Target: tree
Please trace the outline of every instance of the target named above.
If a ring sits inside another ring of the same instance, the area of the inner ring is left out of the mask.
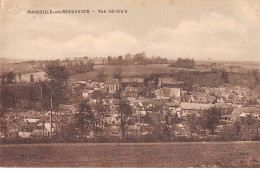
[[[33,83],[34,81],[34,75],[32,73],[30,76],[30,82]]]
[[[26,91],[25,98],[26,98],[25,101],[28,101],[29,105],[28,107],[31,109],[31,108],[35,106],[36,102],[38,102],[40,100],[40,96],[39,85],[33,85],[35,84],[27,86],[26,85],[25,93]]]
[[[143,96],[147,98],[154,98],[155,96],[155,94],[152,88],[143,86],[140,92],[139,91],[139,95]]]
[[[125,137],[125,133],[126,121],[131,114],[132,116],[132,109],[128,102],[125,100],[120,98],[120,101],[118,109],[119,113],[120,113],[121,123],[122,136],[123,138]]]
[[[240,137],[241,123],[240,121],[236,120],[233,124],[233,126],[236,132],[236,136]]]
[[[152,124],[152,119],[149,115],[149,114],[146,113],[145,115],[141,117],[141,120],[143,123]]]
[[[260,77],[259,70],[254,69],[252,72],[252,74],[255,80],[255,85],[257,85],[260,81]]]
[[[5,119],[4,118],[0,118],[0,133],[1,131],[4,135],[5,136],[6,136],[7,130],[7,124]]]
[[[97,100],[95,104],[95,109],[98,115],[98,117],[101,117],[101,123],[102,135],[104,132],[104,120],[107,114],[109,113],[110,109],[110,108],[104,105],[104,102],[102,98],[101,98],[97,99]]]
[[[120,54],[120,56],[118,56],[117,60],[119,65],[121,65],[123,60],[123,58]]]
[[[183,68],[185,68],[190,69],[195,67],[195,63],[193,59],[188,59],[188,58],[186,59],[178,58],[176,62],[169,65],[172,67]]]
[[[162,119],[163,109],[163,101],[156,101],[155,105],[154,103],[153,105],[151,109],[151,110],[153,113],[154,114],[159,118],[157,120],[160,126],[161,122],[161,121],[165,120],[164,119],[163,117]]]
[[[191,136],[192,134],[197,132],[197,127],[198,123],[197,122],[197,117],[196,119],[195,115],[188,115],[188,125],[190,130]]]
[[[64,102],[66,98],[66,92],[67,83],[69,76],[65,66],[60,65],[59,61],[57,59],[56,61],[52,61],[47,64],[46,66],[47,70],[46,69],[47,77],[51,80],[47,82],[47,83],[49,91],[50,103],[50,112],[51,110],[50,117],[50,124],[52,128],[52,116],[53,106],[56,107],[56,108],[58,112],[58,107],[60,103]],[[50,139],[52,135],[52,133],[51,132],[50,135]]]
[[[163,128],[163,132],[164,140],[169,141],[170,141],[171,137],[171,133],[166,124],[165,124]]]
[[[13,86],[12,85],[12,90],[14,93],[16,102],[19,107],[25,109],[35,109],[36,103],[40,101],[41,95],[40,88],[39,84],[17,84]]]
[[[125,54],[125,59],[128,60],[132,59],[132,55],[130,53],[126,53],[128,54]]]
[[[108,56],[107,58],[107,62],[108,64],[112,64],[113,61],[111,56]]]
[[[225,83],[229,83],[228,73],[225,71],[223,71],[221,75],[221,80]]]
[[[40,81],[39,84],[39,92],[41,105],[43,110],[47,110],[50,109],[50,100],[51,96],[50,91],[49,82],[44,82]]]
[[[53,102],[53,104],[57,107],[62,101],[63,103],[66,97],[66,92],[67,83],[69,76],[69,75],[65,67],[65,66],[60,65],[58,61],[52,61],[46,65],[47,71],[47,77],[51,80],[47,82],[46,82],[49,89],[50,98],[52,98]]]
[[[146,60],[146,56],[145,52],[143,52],[135,55],[133,55],[133,59],[135,63],[140,64],[146,64],[145,58]]]
[[[155,97],[154,90],[155,89],[156,89],[159,82],[159,80],[155,75],[151,74],[151,75],[145,77],[144,81],[143,82],[144,87],[143,85],[141,92],[140,90],[140,95],[144,96],[148,98],[153,98]]]
[[[106,76],[104,70],[104,68],[102,68],[97,75],[97,77],[98,81],[103,82],[106,80]]]
[[[172,115],[171,118],[171,125],[174,126],[174,124],[178,124],[181,123],[181,119],[178,118],[178,114],[176,113]]]
[[[218,124],[219,126],[221,118],[221,112],[222,114],[221,108],[213,107],[212,107],[210,108],[204,112],[201,116],[201,121],[202,127],[211,131],[211,134],[213,137],[214,133],[214,132]]]
[[[8,108],[12,108],[16,106],[15,94],[14,93],[9,86],[4,86],[0,92],[0,100],[2,104],[2,110],[5,111],[7,107]]]
[[[165,116],[164,121],[165,119],[165,124],[168,125],[169,125],[169,119],[168,112]]]
[[[83,61],[81,60],[80,59],[79,68],[79,72],[82,73],[86,71],[88,69],[85,69],[85,65]]]
[[[13,71],[11,71],[7,73],[2,73],[0,77],[2,78],[2,80],[1,84],[6,85],[13,84],[16,76],[15,72],[14,74]]]
[[[122,76],[122,73],[123,71],[121,67],[117,67],[114,72],[114,78],[120,80],[121,80]]]
[[[86,65],[87,69],[87,71],[92,71],[94,66],[94,62],[91,60],[89,61],[88,61]]]
[[[91,107],[89,103],[89,100],[83,100],[79,105],[79,111],[76,115],[76,123],[78,128],[79,126],[81,137],[87,134],[87,132],[92,131],[95,126],[95,121],[94,123],[95,117]]]
[[[46,65],[47,71],[46,70],[47,76],[47,77],[51,79],[52,80],[56,80],[67,81],[69,77],[69,75],[65,66],[59,65],[61,64],[57,61],[52,61],[50,62]]]
[[[152,88],[152,89],[156,88],[159,82],[159,79],[154,75],[152,74],[146,77],[145,78],[143,82],[144,86],[148,88]]]
[[[22,80],[22,76],[20,72],[18,74],[18,79],[20,83]]]
[[[257,134],[258,136],[259,123],[257,117],[256,117],[251,114],[250,114],[244,119],[244,123],[247,125],[248,129],[248,133],[249,135],[251,131],[253,134]]]

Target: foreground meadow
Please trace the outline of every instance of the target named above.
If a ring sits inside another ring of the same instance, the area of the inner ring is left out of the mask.
[[[203,142],[201,143],[133,143],[89,144],[35,144],[13,145],[1,145],[0,152],[1,166],[4,167],[186,167],[260,167],[260,142]]]

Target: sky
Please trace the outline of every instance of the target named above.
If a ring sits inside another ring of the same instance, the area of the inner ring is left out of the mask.
[[[43,1],[37,0],[1,0],[0,32],[1,36],[0,43],[0,57],[4,58],[23,59],[27,60],[32,59],[64,59],[67,57],[81,57],[85,56],[94,57],[103,57],[124,55],[128,53],[134,54],[142,52],[145,52],[147,56],[155,56],[166,57],[170,59],[185,58],[192,58],[196,60],[220,60],[243,61],[260,61],[260,0],[252,0],[248,1],[240,0],[130,0],[69,0],[65,1],[57,0],[47,0]],[[36,14],[27,14],[27,10],[86,10],[95,11],[88,14],[54,14],[50,15]],[[127,10],[127,13],[98,13],[98,10],[108,10],[111,9],[118,9]]]

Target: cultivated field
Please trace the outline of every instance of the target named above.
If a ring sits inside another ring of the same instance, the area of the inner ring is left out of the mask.
[[[47,144],[1,145],[0,152],[0,162],[2,167],[260,167],[260,142],[204,142],[200,143],[140,143],[94,144]]]
[[[139,76],[146,74],[159,73],[171,73],[181,69],[175,68],[171,68],[164,64],[162,65],[158,64],[155,64],[151,65],[136,65],[120,66],[100,65],[98,65],[94,66],[95,71],[84,73],[73,75],[72,74],[71,78],[76,80],[77,81],[88,79],[96,79],[97,75],[100,71],[100,70],[104,69],[104,73],[111,76],[119,70],[123,71],[122,72],[122,76],[124,77]]]
[[[42,71],[37,71],[39,72],[34,72],[26,74],[22,74],[22,78],[21,76],[22,81],[30,82],[30,78],[31,74],[33,74],[34,80],[38,82],[38,81],[42,81],[46,79],[48,77],[45,77],[46,74]]]
[[[153,64],[151,65],[132,65],[122,66],[100,65],[95,65],[94,67],[95,71],[84,73],[72,75],[71,78],[77,81],[89,79],[95,80],[96,79],[99,72],[103,69],[105,74],[111,76],[119,70],[123,71],[122,72],[122,77],[141,76],[146,74],[148,75],[154,73],[173,73],[181,70],[192,71],[198,71],[202,72],[205,71],[209,71],[212,69],[208,68],[209,69],[203,68],[188,69],[180,68],[174,68],[168,67],[168,64]],[[260,62],[246,62],[224,61],[217,61],[217,63],[221,64],[223,68],[224,68],[228,71],[236,72],[239,73],[245,73],[253,69],[260,69]],[[214,61],[197,61],[196,64],[204,64],[209,65]],[[236,69],[232,69],[232,71],[229,67],[232,66],[237,66],[242,68]]]
[[[223,68],[224,68],[229,71],[244,73],[253,69],[255,69],[259,70],[260,68],[260,62],[258,61],[195,61],[197,65],[202,64],[210,65],[212,63],[217,63],[223,66]],[[241,67],[238,69],[239,68],[235,68],[231,70],[230,67],[230,66]]]
[[[13,71],[15,73],[21,72],[19,73],[24,74],[25,74],[33,72],[36,72],[36,69],[33,68],[31,64],[23,62],[24,63],[1,63],[1,60],[0,62],[0,73],[3,73]]]

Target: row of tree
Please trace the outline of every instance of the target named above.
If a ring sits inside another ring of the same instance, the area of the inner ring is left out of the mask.
[[[70,75],[92,71],[94,70],[94,62],[91,60],[84,60],[76,61],[66,60],[62,62],[64,63],[64,64],[67,70],[67,71],[69,74]]]
[[[168,59],[166,58],[162,58],[158,56],[156,57],[148,58],[144,52],[138,54],[132,55],[129,53],[124,56],[113,57],[109,56],[107,58],[107,63],[110,65],[122,65],[139,64],[145,65],[148,64],[166,64],[168,63]]]
[[[69,74],[65,66],[60,65],[58,61],[52,61],[46,65],[46,71],[48,79],[44,81],[35,83],[34,82],[33,74],[30,78],[31,83],[22,82],[18,84],[13,84],[15,79],[14,75],[11,71],[10,74],[6,74],[7,76],[2,79],[1,89],[0,93],[1,103],[1,109],[2,113],[1,114],[2,116],[7,108],[22,109],[26,109],[45,110],[49,109],[52,101],[52,104],[57,107],[61,103],[65,101],[69,91],[67,89],[67,83],[69,76]]]
[[[13,84],[15,81],[16,74],[12,71],[4,73],[3,72],[0,76],[1,80],[1,84],[4,85]]]

